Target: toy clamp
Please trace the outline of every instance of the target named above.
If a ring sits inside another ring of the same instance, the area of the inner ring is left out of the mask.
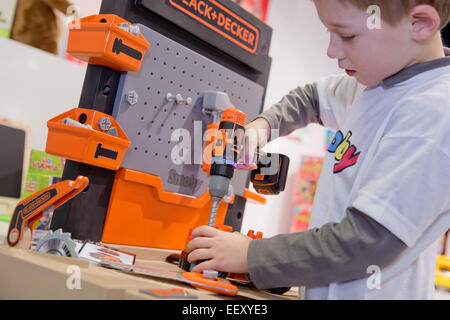
[[[116,15],[110,14],[91,15],[69,23],[69,34],[67,52],[71,55],[90,64],[98,65],[102,65],[118,71],[138,71],[142,63],[144,56],[150,45],[140,32],[138,27]]]
[[[43,189],[20,202],[15,209],[9,227],[7,235],[7,244],[11,247],[16,247],[24,249],[29,249],[31,245],[33,226],[43,215],[43,212],[51,208],[56,208],[60,206],[83,191],[89,185],[89,179],[80,175],[75,181],[69,180],[63,181]],[[29,237],[23,235],[30,233]]]

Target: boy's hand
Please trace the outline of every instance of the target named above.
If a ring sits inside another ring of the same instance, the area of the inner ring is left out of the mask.
[[[255,153],[257,148],[263,148],[267,143],[270,136],[270,125],[264,118],[258,118],[245,126],[246,131],[245,138],[245,160],[244,164],[238,164],[237,169],[242,170],[254,170],[258,168],[255,162],[254,164],[254,159]]]
[[[201,272],[204,270],[212,270],[236,273],[248,273],[247,253],[249,245],[252,240],[251,238],[237,232],[232,233],[219,230],[215,228],[207,226],[202,226],[195,229],[191,235],[192,239],[188,244],[186,249],[188,253],[188,262],[193,262],[208,259],[208,260],[197,265],[193,268],[192,272]]]

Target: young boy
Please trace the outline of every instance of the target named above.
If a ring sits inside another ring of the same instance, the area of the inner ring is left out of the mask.
[[[330,33],[329,57],[336,60],[347,75],[327,77],[307,86],[293,90],[279,102],[247,126],[248,132],[279,130],[281,136],[314,121],[337,131],[326,155],[308,231],[276,236],[268,239],[252,240],[239,233],[228,233],[204,226],[195,229],[187,248],[189,261],[209,259],[195,267],[194,272],[208,269],[249,274],[256,287],[261,289],[294,286],[306,286],[306,299],[433,299],[437,240],[450,226],[450,57],[446,58],[439,32],[450,20],[450,0],[314,0],[319,17]],[[367,8],[376,4],[381,10],[382,28],[369,29]],[[270,136],[259,136],[258,145],[262,147]]]

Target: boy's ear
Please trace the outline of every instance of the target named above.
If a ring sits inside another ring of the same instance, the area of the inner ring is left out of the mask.
[[[411,10],[408,15],[408,18],[412,26],[411,32],[413,40],[418,41],[422,41],[426,40],[432,36],[439,31],[440,27],[441,21],[440,17],[437,11],[433,6],[429,5],[418,5]]]

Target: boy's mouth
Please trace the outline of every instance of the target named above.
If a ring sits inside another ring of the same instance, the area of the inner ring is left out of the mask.
[[[354,76],[356,73],[356,71],[354,70],[347,69],[345,70],[348,75],[350,76]]]

